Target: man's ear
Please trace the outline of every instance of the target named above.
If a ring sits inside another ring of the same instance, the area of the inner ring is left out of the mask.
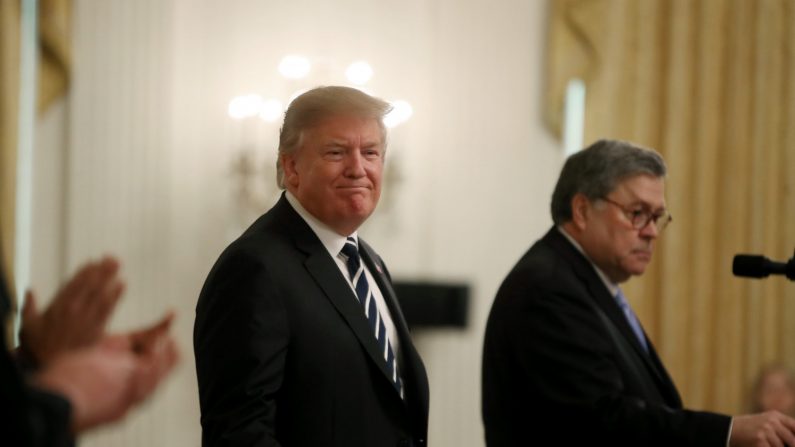
[[[290,186],[294,187],[298,186],[298,181],[299,179],[296,167],[295,153],[285,154],[284,153],[279,155],[280,164],[281,164],[284,175],[284,183],[285,187]]]
[[[572,221],[579,231],[585,230],[591,211],[591,202],[583,193],[578,193],[571,199]]]

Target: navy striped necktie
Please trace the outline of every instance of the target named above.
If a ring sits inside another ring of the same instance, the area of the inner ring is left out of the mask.
[[[385,360],[388,372],[390,373],[393,384],[402,398],[404,397],[402,382],[398,371],[397,360],[391,344],[383,321],[377,309],[375,297],[370,288],[359,253],[357,242],[353,237],[348,237],[341,253],[346,262],[351,282],[355,289],[357,298],[361,305]]]

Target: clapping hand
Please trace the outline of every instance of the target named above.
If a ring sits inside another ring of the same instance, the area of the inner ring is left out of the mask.
[[[105,330],[109,319],[124,290],[124,284],[118,275],[120,266],[118,261],[110,256],[97,261],[85,264],[57,293],[48,307],[42,313],[38,309],[35,295],[29,290],[22,313],[22,326],[20,336],[20,351],[31,359],[36,368],[31,381],[39,387],[57,393],[69,400],[72,408],[72,428],[75,433],[121,419],[130,409],[150,396],[178,362],[178,349],[169,332],[174,316],[171,312],[150,327],[126,333],[108,335]]]
[[[25,302],[22,312],[22,325],[20,335],[20,348],[37,366],[46,365],[63,353],[97,344],[104,337],[106,324],[125,288],[123,281],[118,276],[120,263],[112,257],[106,257],[98,261],[87,263],[59,290],[46,310],[39,312],[35,295],[31,290],[27,291]]]

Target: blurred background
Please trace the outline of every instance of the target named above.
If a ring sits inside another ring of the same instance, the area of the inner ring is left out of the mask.
[[[469,294],[465,326],[416,327],[414,338],[427,367],[431,389],[430,444],[443,447],[483,446],[480,412],[480,365],[483,331],[492,299],[504,276],[527,248],[550,228],[549,199],[566,154],[602,137],[631,140],[662,152],[669,165],[667,199],[674,218],[645,277],[633,279],[625,290],[682,393],[687,407],[731,413],[748,411],[751,386],[759,369],[769,362],[795,367],[795,285],[780,278],[745,280],[731,277],[731,258],[736,253],[760,253],[780,261],[792,257],[795,240],[795,0],[406,0],[388,3],[359,0],[136,0],[1,0],[0,15],[0,212],[5,264],[12,267],[18,290],[32,285],[41,296],[51,296],[62,280],[86,259],[110,253],[120,256],[129,288],[112,321],[115,330],[138,326],[173,308],[179,313],[175,329],[185,358],[176,373],[154,399],[122,423],[82,438],[82,446],[200,446],[199,410],[191,341],[195,303],[204,278],[222,249],[278,198],[273,171],[282,109],[296,93],[317,85],[350,84],[393,102],[384,191],[379,208],[360,233],[385,259],[395,280],[465,286]]]

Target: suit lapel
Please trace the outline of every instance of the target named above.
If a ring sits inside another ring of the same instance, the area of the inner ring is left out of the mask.
[[[403,338],[408,336],[409,332],[407,324],[399,305],[396,295],[386,274],[385,268],[373,251],[363,240],[359,239],[360,247],[360,253],[363,260],[373,276],[384,298],[389,309],[391,318],[400,337],[402,345],[404,341]]]
[[[386,364],[369,323],[365,317],[363,310],[353,293],[350,287],[340,273],[339,269],[321,245],[322,252],[311,254],[304,264],[311,275],[346,322],[369,356],[382,372],[385,378],[391,381],[391,377],[387,369]]]
[[[622,335],[631,345],[636,355],[642,359],[643,363],[651,374],[661,393],[670,404],[676,403],[681,404],[680,398],[657,355],[653,345],[644,332],[649,351],[647,352],[641,345],[625,316],[613,297],[609,293],[605,286],[593,270],[592,266],[588,264],[589,270],[594,273],[586,278],[587,285],[599,308],[603,310],[614,325],[620,330]]]
[[[360,252],[363,260],[373,276],[380,290],[389,309],[390,315],[400,342],[399,366],[401,375],[404,381],[405,398],[404,403],[413,408],[412,413],[417,416],[416,421],[427,421],[427,411],[428,395],[426,373],[420,357],[413,344],[407,324],[394,291],[386,267],[369,245],[360,238],[359,240]],[[422,429],[427,431],[427,427]]]
[[[363,310],[348,282],[342,275],[337,265],[320,241],[308,225],[292,207],[283,195],[274,208],[288,232],[292,234],[297,248],[307,256],[304,265],[309,273],[349,327],[368,355],[382,373],[385,379],[391,383],[391,374],[387,371],[387,366],[369,323],[366,318]],[[383,287],[380,281],[378,287]],[[399,396],[396,390],[394,395]]]
[[[681,405],[681,399],[665,369],[658,357],[653,345],[644,332],[649,349],[648,353],[644,350],[615,299],[610,293],[590,263],[556,228],[552,228],[545,238],[555,247],[557,252],[561,254],[573,268],[576,275],[583,281],[594,300],[595,304],[602,310],[630,344],[637,355],[642,361],[659,387],[660,391],[670,403]]]
[[[635,353],[648,359],[648,354],[643,348],[634,332],[629,324],[626,317],[618,304],[610,294],[601,280],[593,270],[592,266],[589,263],[587,272],[580,272],[580,277],[585,281],[590,292],[596,302],[601,309],[606,312],[611,321],[619,328],[622,334],[631,344]]]

